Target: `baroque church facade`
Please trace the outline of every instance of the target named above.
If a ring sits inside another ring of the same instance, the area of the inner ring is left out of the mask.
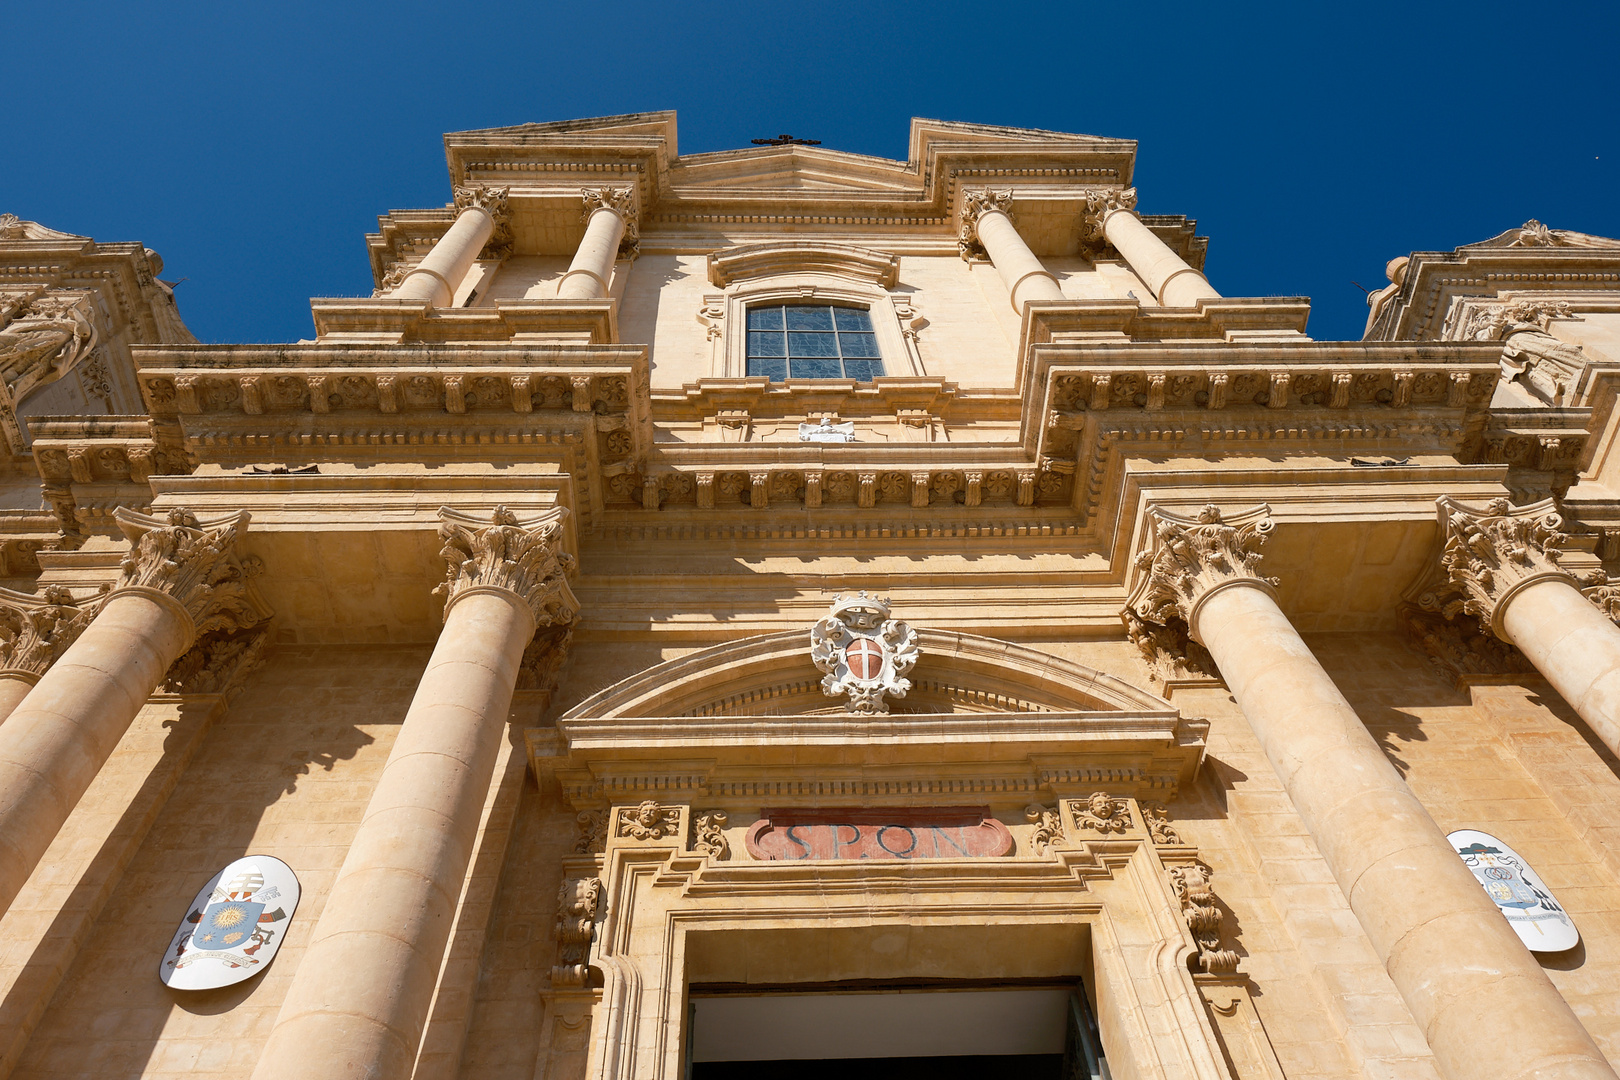
[[[681,156],[673,112],[448,134],[449,204],[386,214],[367,241],[376,293],[312,301],[314,337],[282,345],[199,345],[185,328],[154,252],[0,217],[0,432],[6,459],[0,542],[0,1076],[621,1080],[817,1074],[1216,1080],[1614,1078],[1620,1049],[1620,590],[1606,575],[1620,563],[1620,242],[1530,222],[1474,244],[1394,259],[1360,342],[1313,340],[1304,298],[1226,298],[1202,272],[1207,242],[1187,217],[1138,210],[1132,141],[917,119],[904,162],[778,139],[749,149]]]

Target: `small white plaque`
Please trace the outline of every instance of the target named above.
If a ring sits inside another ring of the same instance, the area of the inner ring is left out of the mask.
[[[1523,858],[1507,845],[1489,834],[1472,830],[1460,830],[1448,834],[1448,839],[1523,942],[1532,952],[1561,952],[1576,946],[1581,938],[1575,925],[1546,885]]]
[[[800,441],[822,443],[847,443],[855,441],[854,422],[833,423],[830,419],[825,418],[818,424],[801,423],[798,428]]]
[[[211,989],[238,983],[264,970],[281,946],[300,897],[300,888],[293,870],[279,859],[257,854],[234,861],[209,880],[190,905],[160,964],[160,978],[168,987],[185,990]]]

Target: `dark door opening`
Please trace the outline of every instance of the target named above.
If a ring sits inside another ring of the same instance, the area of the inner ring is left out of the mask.
[[[689,1080],[801,1080],[878,1080],[1109,1080],[1094,1021],[1082,994],[1070,986],[985,987],[934,986],[876,990],[827,988],[808,992],[791,989],[706,994],[701,988],[693,989],[688,1036]]]

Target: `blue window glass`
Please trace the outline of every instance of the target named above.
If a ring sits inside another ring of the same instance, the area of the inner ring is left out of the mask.
[[[747,315],[747,375],[772,379],[850,379],[866,382],[885,374],[870,315],[866,309],[819,304],[781,304],[749,307]]]

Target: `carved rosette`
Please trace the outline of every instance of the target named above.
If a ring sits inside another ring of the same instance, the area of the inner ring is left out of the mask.
[[[1182,915],[1198,946],[1197,964],[1201,970],[1213,974],[1232,973],[1240,961],[1237,952],[1222,947],[1221,934],[1223,915],[1211,885],[1212,872],[1200,863],[1170,867],[1168,873],[1182,907]]]
[[[1031,841],[1031,849],[1035,855],[1044,855],[1050,846],[1067,841],[1061,813],[1054,807],[1050,807],[1037,803],[1032,803],[1025,809],[1025,817],[1033,826]]]
[[[121,576],[112,593],[127,589],[148,589],[163,593],[179,603],[193,619],[195,636],[251,629],[265,623],[272,614],[252,582],[263,570],[261,559],[241,552],[241,539],[250,518],[246,511],[204,521],[185,508],[173,508],[162,518],[119,508],[113,516],[132,546],[121,562]]]
[[[565,879],[559,890],[556,922],[557,956],[550,976],[554,986],[585,986],[588,979],[588,958],[596,922],[600,914],[602,883],[598,877]]]
[[[1154,507],[1147,512],[1153,533],[1152,546],[1137,556],[1138,583],[1122,617],[1128,628],[1146,623],[1172,628],[1178,620],[1187,627],[1191,640],[1194,613],[1203,600],[1215,589],[1242,582],[1269,590],[1278,583],[1255,572],[1262,555],[1254,549],[1267,539],[1274,526],[1265,503],[1227,519],[1216,505],[1208,504],[1192,519]],[[1138,637],[1147,632],[1145,627],[1138,631]]]
[[[1105,244],[1104,225],[1107,215],[1118,210],[1134,213],[1137,202],[1137,193],[1135,188],[1121,189],[1103,189],[1089,190],[1085,193],[1086,205],[1081,217],[1081,227],[1082,241],[1089,246],[1096,247]]]
[[[559,506],[533,519],[521,520],[504,506],[497,506],[487,526],[475,518],[442,506],[439,536],[445,542],[441,552],[447,563],[447,578],[433,592],[444,599],[446,616],[457,598],[473,587],[495,587],[515,593],[529,605],[538,628],[572,624],[580,608],[565,579],[574,571],[575,559],[562,550],[563,526],[569,511]]]
[[[0,589],[0,671],[20,672],[39,677],[67,650],[89,624],[99,609],[101,596],[82,606],[65,586],[52,585],[36,596]]]
[[[1509,641],[1500,623],[1510,598],[1522,589],[1542,580],[1557,579],[1574,583],[1574,576],[1558,564],[1568,535],[1561,531],[1563,520],[1552,498],[1523,507],[1513,507],[1506,499],[1497,499],[1483,507],[1468,506],[1443,495],[1437,502],[1444,545],[1440,562],[1444,575],[1461,593],[1461,600],[1440,608],[1444,614],[1453,614],[1457,607],[1490,626],[1491,631],[1504,641]],[[1439,606],[1432,596],[1424,596],[1422,606],[1433,610]]]
[[[493,220],[494,230],[480,255],[480,259],[505,259],[511,255],[514,243],[508,195],[510,189],[475,186],[458,186],[453,191],[455,208],[459,212],[475,207],[488,213]]]
[[[1012,190],[995,191],[989,188],[964,191],[959,230],[959,251],[964,259],[988,258],[978,234],[978,223],[985,213],[993,211],[1012,217]]]
[[[617,214],[624,223],[624,232],[619,245],[618,258],[623,259],[634,259],[639,250],[639,225],[634,203],[634,193],[632,188],[581,188],[583,203],[582,221],[588,223],[595,212],[605,209]]]

